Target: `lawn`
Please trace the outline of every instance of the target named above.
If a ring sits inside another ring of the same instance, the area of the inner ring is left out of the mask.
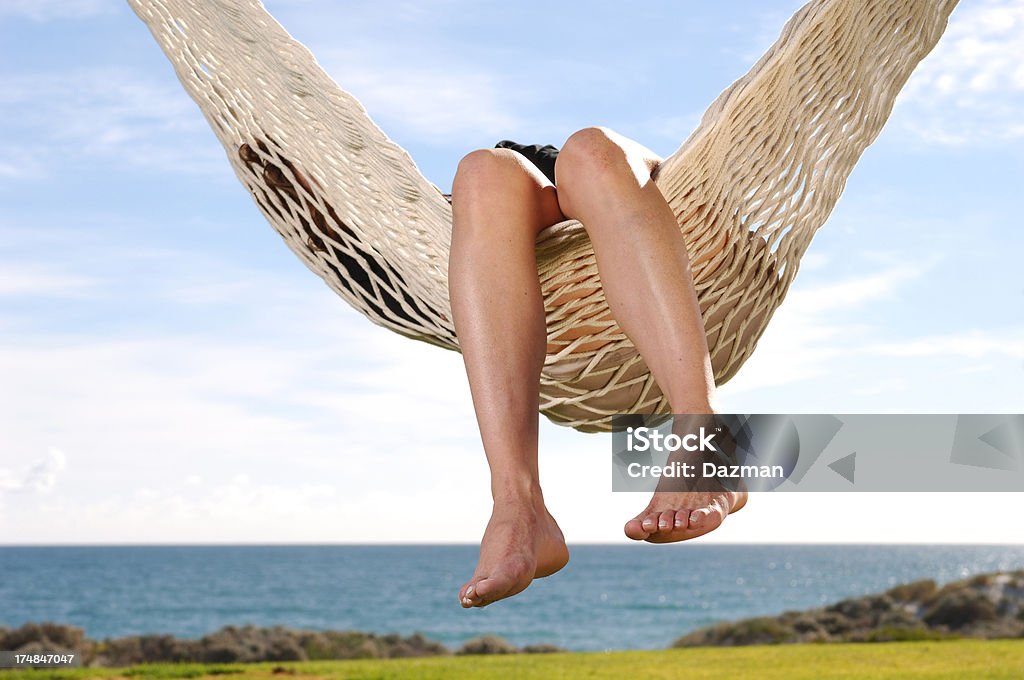
[[[721,680],[725,677],[794,679],[841,678],[847,679],[874,678],[1024,678],[1024,640],[955,640],[949,641],[854,644],[822,644],[718,648],[699,648],[647,651],[541,654],[529,655],[440,657],[409,659],[268,663],[245,665],[150,665],[121,669],[26,670],[0,672],[0,679],[65,680],[147,678],[207,678],[213,680],[309,680],[382,680],[402,678],[480,680],[579,678],[675,678]]]

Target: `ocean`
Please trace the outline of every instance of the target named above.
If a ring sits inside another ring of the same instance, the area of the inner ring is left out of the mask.
[[[463,610],[457,602],[457,590],[472,573],[478,548],[470,545],[331,546],[156,546],[0,547],[0,626],[15,627],[30,621],[52,621],[80,626],[93,639],[148,633],[166,633],[194,639],[229,624],[410,634],[416,632],[454,647],[483,633],[501,635],[517,645],[549,642],[572,650],[661,649],[689,630],[719,621],[819,606],[848,597],[880,591],[900,583],[925,578],[945,582],[984,572],[1024,568],[1024,546],[754,545],[681,545],[578,545],[571,548],[571,563],[559,574],[536,581],[525,593],[483,609]]]

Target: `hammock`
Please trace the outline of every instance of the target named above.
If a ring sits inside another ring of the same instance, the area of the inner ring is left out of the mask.
[[[939,40],[957,0],[811,0],[787,22],[779,39],[751,69],[715,99],[690,137],[659,168],[654,179],[676,215],[686,243],[717,385],[729,380],[748,357],[788,289],[811,238],[832,211],[859,156],[878,135],[911,71]],[[457,351],[448,298],[447,266],[452,214],[447,198],[419,172],[412,159],[374,124],[358,101],[329,78],[306,48],[290,37],[257,0],[128,0],[170,59],[182,84],[201,109],[224,147],[235,172],[292,251],[346,301],[376,323],[408,337]],[[552,421],[586,431],[608,431],[613,413],[668,413],[669,405],[638,353],[613,320],[603,295],[591,245],[580,223],[568,220],[539,233],[537,258],[547,318],[548,352],[541,379],[541,411]]]

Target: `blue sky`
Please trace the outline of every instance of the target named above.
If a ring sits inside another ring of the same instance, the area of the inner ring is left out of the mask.
[[[473,541],[480,536],[489,508],[484,466],[459,355],[391,335],[350,310],[290,253],[234,177],[220,147],[142,23],[117,0],[5,0],[0,9],[0,542]],[[983,0],[957,8],[945,38],[911,78],[880,138],[865,152],[830,220],[816,236],[791,291],[746,367],[719,392],[725,412],[1024,412],[1024,282],[1018,199],[1024,149],[1024,2]],[[410,2],[339,3],[322,0],[277,0],[266,6],[416,161],[428,179],[446,189],[462,154],[505,138],[558,145],[580,126],[607,125],[668,156],[686,138],[706,106],[768,47],[799,2],[668,3]],[[910,500],[890,496],[780,494],[760,497],[710,540],[1018,541],[1020,495],[917,494]],[[646,499],[608,492],[608,439],[542,425],[542,469],[549,503],[571,541],[619,541],[622,524]],[[895,504],[901,516],[880,528],[874,509]]]

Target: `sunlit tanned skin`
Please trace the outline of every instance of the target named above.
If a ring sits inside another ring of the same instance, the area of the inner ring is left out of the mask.
[[[556,188],[527,158],[510,149],[484,149],[470,153],[460,162],[452,189],[453,231],[448,273],[452,311],[491,477],[492,513],[481,543],[479,560],[472,578],[461,587],[458,598],[464,607],[483,606],[523,591],[533,579],[549,575],[564,567],[570,557],[561,531],[544,504],[538,469],[539,383],[547,346],[544,310],[535,256],[536,235],[546,227],[569,218],[579,220],[587,230],[595,252],[603,289],[616,321],[637,348],[676,413],[711,413],[715,387],[707,344],[682,234],[671,210],[651,177],[661,159],[644,147],[608,129],[594,127],[577,131],[564,144],[555,163]],[[744,490],[672,491],[659,486],[646,508],[624,525],[627,537],[657,543],[682,541],[711,532],[747,501]]]

